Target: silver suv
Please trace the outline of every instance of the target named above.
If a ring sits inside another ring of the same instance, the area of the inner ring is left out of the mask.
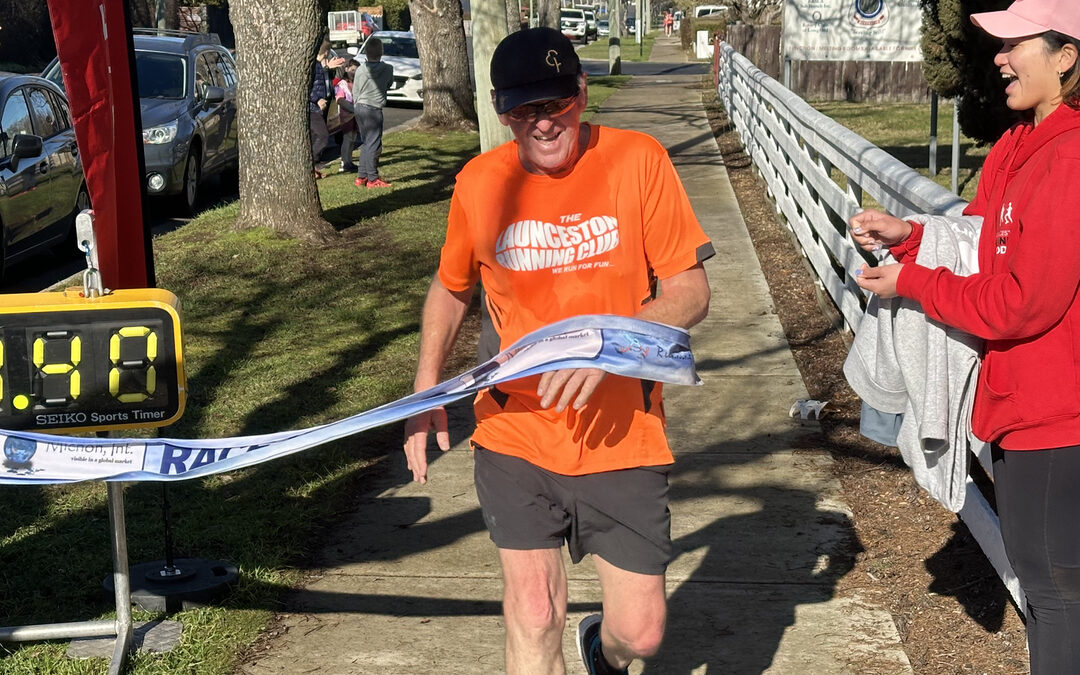
[[[178,196],[179,205],[187,215],[197,211],[204,180],[214,174],[221,174],[234,183],[238,172],[237,83],[236,65],[229,51],[222,46],[216,34],[136,28],[133,32],[146,173],[145,179],[148,196]],[[63,87],[58,60],[54,60],[43,73],[43,77]]]

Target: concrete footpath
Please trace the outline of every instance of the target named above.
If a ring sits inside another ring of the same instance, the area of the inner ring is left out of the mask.
[[[650,132],[668,148],[701,222],[718,252],[706,265],[714,296],[709,317],[693,330],[693,347],[704,388],[666,387],[670,437],[677,456],[671,484],[672,533],[678,557],[668,570],[669,623],[664,645],[656,658],[632,666],[631,673],[891,674],[912,672],[889,614],[854,597],[836,597],[835,582],[848,571],[854,531],[827,453],[805,450],[800,438],[813,429],[787,417],[793,401],[807,396],[786,341],[701,104],[701,75],[688,67],[675,39],[659,38],[649,67],[606,101],[595,123]],[[486,535],[472,484],[472,458],[465,445],[471,421],[467,409],[456,408],[453,451],[433,457],[428,485],[408,484],[404,466],[370,486],[319,559],[321,574],[291,598],[269,647],[239,668],[247,675],[311,673],[495,673],[504,671],[500,576],[495,550]],[[569,568],[570,608],[564,642],[568,673],[584,674],[573,641],[577,621],[598,609],[602,595],[589,560]]]

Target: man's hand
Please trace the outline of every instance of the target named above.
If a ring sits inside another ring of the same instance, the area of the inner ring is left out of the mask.
[[[849,228],[855,243],[863,249],[871,252],[876,251],[883,247],[891,247],[903,242],[910,236],[912,229],[911,223],[873,209],[861,211],[849,220]]]
[[[889,298],[896,297],[897,279],[904,265],[898,264],[881,265],[874,267],[863,264],[856,273],[855,280],[858,286],[872,292],[882,298]]]
[[[604,370],[588,368],[589,369],[566,369],[546,372],[542,374],[536,394],[541,398],[540,404],[542,408],[549,409],[554,402],[556,412],[562,413],[571,403],[574,410],[578,410],[585,406],[594,391],[607,374]]]
[[[413,480],[425,484],[427,480],[427,465],[426,448],[429,431],[434,427],[438,447],[444,452],[450,450],[450,444],[447,423],[447,416],[444,408],[440,407],[417,414],[406,421],[404,449],[408,468],[412,471]]]
[[[346,59],[343,57],[336,57],[326,61],[326,67],[332,69],[340,67],[346,63]]]

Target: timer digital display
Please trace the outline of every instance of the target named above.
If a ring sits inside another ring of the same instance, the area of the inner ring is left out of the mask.
[[[68,431],[145,428],[167,425],[179,418],[185,405],[186,383],[183,367],[181,332],[177,297],[163,289],[126,289],[95,298],[82,298],[80,287],[62,292],[0,295],[0,428],[15,430]]]

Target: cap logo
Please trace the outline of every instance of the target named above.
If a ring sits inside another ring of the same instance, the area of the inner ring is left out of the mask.
[[[557,58],[558,54],[557,50],[552,49],[548,51],[545,60],[546,64],[556,69],[557,73],[560,73],[561,63]]]

